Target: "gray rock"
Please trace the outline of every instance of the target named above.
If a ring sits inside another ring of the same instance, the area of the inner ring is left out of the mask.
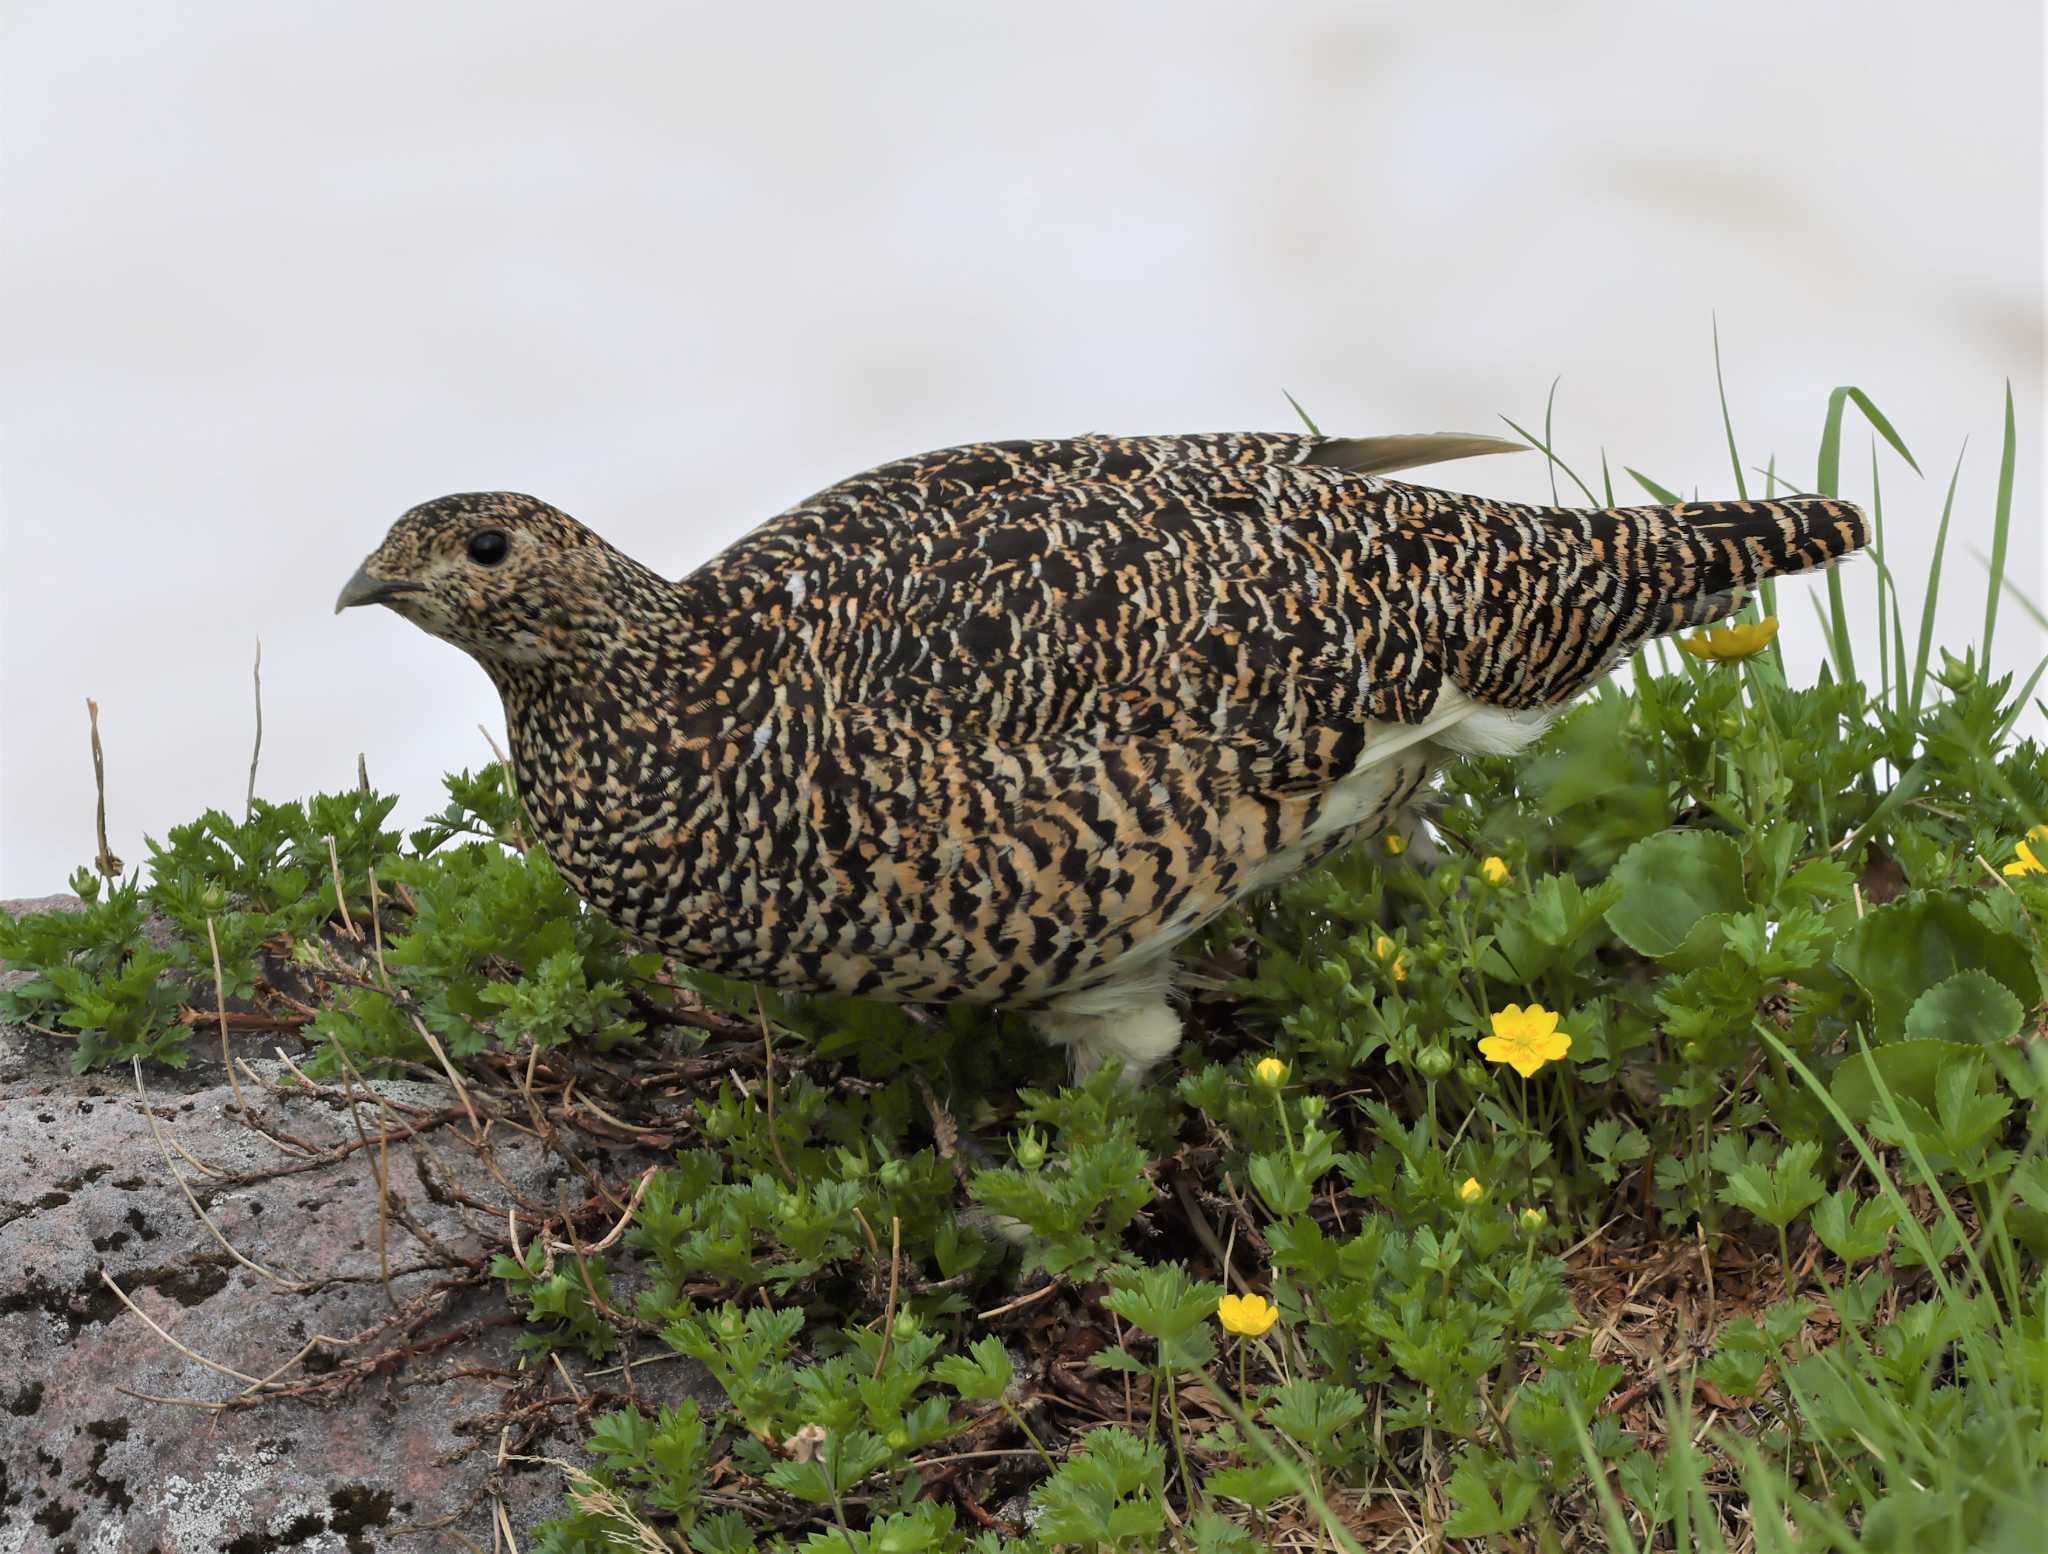
[[[650,1410],[681,1395],[718,1396],[700,1370],[653,1345],[665,1362],[605,1376],[579,1355],[561,1355],[576,1392],[545,1356],[520,1364],[519,1324],[487,1262],[508,1244],[507,1206],[519,1199],[536,1215],[588,1191],[525,1131],[493,1124],[480,1148],[450,1090],[434,1083],[379,1082],[352,1107],[339,1088],[305,1093],[274,1049],[302,1045],[277,1031],[235,1035],[232,1046],[265,1084],[241,1080],[250,1115],[242,1117],[213,1033],[200,1029],[186,1071],[147,1073],[148,1107],[127,1075],[72,1075],[62,1039],[0,1025],[0,1354],[0,1551],[306,1551],[492,1547],[498,1504],[519,1533],[561,1508],[562,1475],[552,1467],[498,1463],[499,1450],[582,1463],[579,1405],[614,1406],[629,1394]],[[615,1182],[667,1156],[613,1147],[600,1163]],[[386,1129],[391,1212],[380,1221],[376,1149],[358,1141],[381,1130]],[[291,1362],[316,1334],[341,1340]],[[5,903],[14,912],[62,905],[54,899]],[[615,1300],[630,1307],[631,1279],[615,1281]],[[274,1377],[281,1386],[252,1393],[248,1379]],[[108,1279],[168,1337],[129,1310]],[[179,1177],[221,1234],[201,1221]]]

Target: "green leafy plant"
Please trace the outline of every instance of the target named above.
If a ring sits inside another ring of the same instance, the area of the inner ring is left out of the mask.
[[[3,1011],[74,1044],[77,1063],[179,1060],[221,991],[304,1031],[315,1077],[446,1065],[518,1119],[551,1065],[606,1083],[660,1052],[664,1107],[635,1114],[663,1167],[595,1199],[628,1222],[602,1253],[538,1234],[491,1265],[525,1319],[525,1349],[599,1358],[648,1334],[704,1368],[721,1406],[592,1407],[587,1470],[536,1545],[559,1554],[664,1546],[710,1554],[1052,1554],[1056,1550],[1359,1549],[1388,1505],[1441,1545],[1776,1551],[2028,1548],[2048,1503],[2048,1170],[2042,926],[2048,909],[2047,752],[2017,731],[2044,672],[1991,665],[2013,500],[2011,420],[2001,464],[1983,644],[1957,657],[1931,641],[1940,552],[1915,621],[1884,551],[1907,517],[1892,472],[1919,467],[1870,396],[1846,387],[1829,398],[1812,485],[1839,490],[1848,428],[1870,429],[1875,564],[1826,578],[1827,665],[1799,674],[1777,642],[1731,662],[1654,648],[1563,716],[1524,759],[1469,759],[1448,772],[1426,850],[1371,838],[1216,922],[1194,943],[1180,1080],[1128,1091],[1111,1070],[1065,1085],[1061,1059],[975,1009],[923,1012],[763,994],[640,954],[581,906],[532,837],[500,769],[450,777],[447,807],[400,846],[386,799],[356,792],[203,817],[152,847],[149,882],[76,879],[81,910],[0,920],[0,954],[24,973]],[[1559,457],[1547,413],[1539,446],[1563,488],[1612,502],[1608,461],[1587,481]],[[1763,588],[1741,619],[1776,616],[1778,589]],[[1752,490],[1726,418],[1734,487]],[[1656,501],[1679,489],[1623,468]]]

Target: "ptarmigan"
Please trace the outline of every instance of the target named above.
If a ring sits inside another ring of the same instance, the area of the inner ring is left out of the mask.
[[[942,450],[857,474],[766,523],[678,583],[667,581],[541,500],[508,492],[445,496],[404,514],[343,590],[336,608],[378,602],[476,657],[503,696],[517,784],[555,864],[596,911],[699,968],[788,990],[1020,1008],[1085,1071],[1113,1053],[1133,1078],[1173,1050],[1180,1023],[1169,1002],[1174,947],[1240,897],[1275,884],[1410,804],[1450,758],[1521,748],[1575,695],[1647,639],[1726,614],[1745,586],[1837,560],[1868,542],[1861,511],[1820,497],[1583,512],[1524,506],[1398,483],[1382,472],[1508,446],[1492,438],[1223,434],[988,443]]]

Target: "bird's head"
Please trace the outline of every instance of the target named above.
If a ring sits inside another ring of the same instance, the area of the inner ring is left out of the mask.
[[[341,590],[335,609],[380,603],[427,631],[467,651],[489,670],[576,660],[613,638],[639,590],[665,587],[575,520],[536,498],[512,492],[451,494],[405,512]]]

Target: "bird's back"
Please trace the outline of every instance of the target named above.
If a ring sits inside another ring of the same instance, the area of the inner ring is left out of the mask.
[[[1416,723],[1430,716],[1447,682],[1476,704],[1523,710],[1562,703],[1646,638],[1727,611],[1734,593],[1764,577],[1825,564],[1868,538],[1857,509],[1818,498],[1582,512],[1526,506],[1415,486],[1358,471],[1378,443],[1269,433],[976,444],[897,461],[838,484],[759,528],[687,581],[700,600],[838,706],[1018,743],[1065,737],[1228,737],[1256,742],[1280,785],[1336,781],[1350,769],[1365,722]]]

